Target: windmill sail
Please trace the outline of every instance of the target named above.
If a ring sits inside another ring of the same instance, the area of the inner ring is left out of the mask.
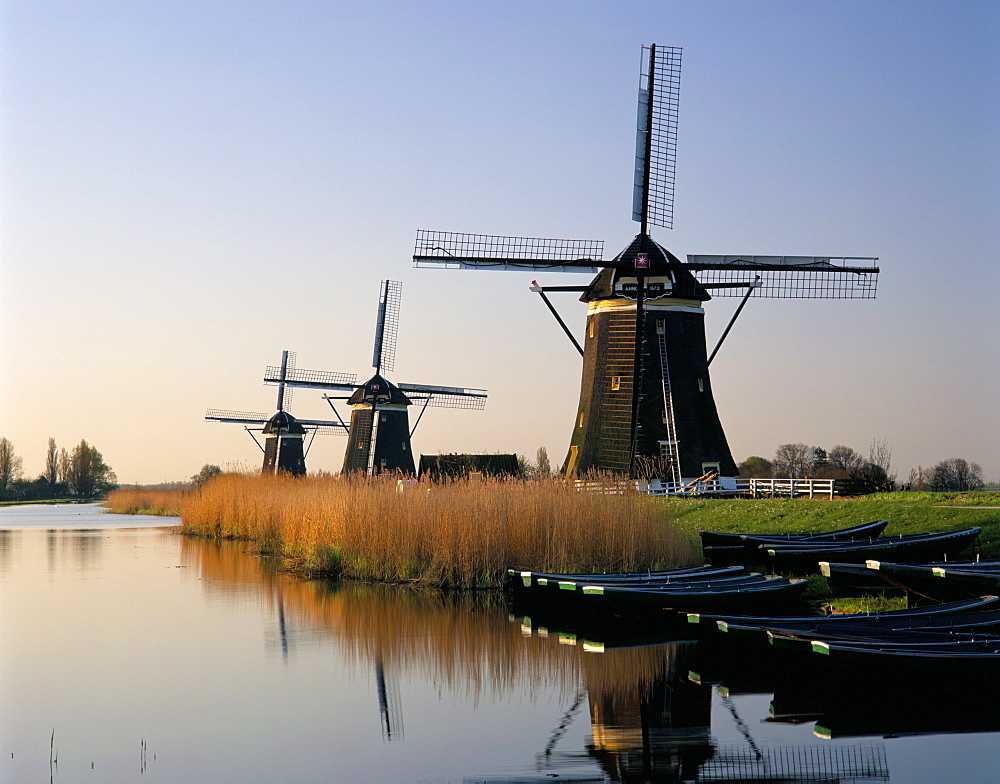
[[[762,256],[758,255],[689,255],[686,266],[694,272],[696,278],[717,296],[743,296],[750,282],[759,276],[759,281],[754,288],[753,297],[808,299],[815,298],[850,299],[873,299],[876,295],[879,270],[877,257]]]
[[[643,47],[637,118],[636,149],[632,219],[642,224],[644,234],[649,223],[665,228],[672,228],[676,165],[677,132],[682,48],[676,47],[658,47],[654,45]]]
[[[394,368],[394,361],[402,285],[400,281],[385,280],[382,285],[378,309],[372,365],[379,374],[383,370],[391,372]]]
[[[293,368],[287,371],[283,380],[280,366],[268,366],[265,371],[264,384],[284,384],[289,387],[309,388],[323,390],[353,391],[357,387],[356,380],[358,375],[351,373],[346,373]]]
[[[596,273],[603,265],[603,240],[589,240],[547,239],[418,230],[413,258],[416,267],[429,267],[447,269],[480,269],[516,271],[530,270]]]

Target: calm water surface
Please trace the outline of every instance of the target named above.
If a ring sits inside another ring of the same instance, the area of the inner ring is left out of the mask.
[[[985,684],[981,709],[972,719],[910,697],[901,716],[891,695],[820,704],[800,684],[693,684],[688,670],[705,667],[697,645],[682,642],[592,651],[555,629],[512,614],[497,596],[452,597],[403,589],[334,585],[277,574],[244,547],[186,540],[168,526],[174,519],[109,516],[94,506],[6,508],[0,511],[0,776],[3,782],[396,782],[687,781],[1000,782],[1000,718],[995,713],[998,684]]]

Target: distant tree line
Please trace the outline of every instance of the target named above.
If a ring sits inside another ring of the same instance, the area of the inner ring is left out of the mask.
[[[942,492],[958,492],[982,490],[985,485],[982,468],[979,464],[960,458],[951,458],[940,462],[928,470],[921,466],[911,470],[903,489],[926,490]]]
[[[798,478],[839,479],[852,483],[858,492],[879,492],[895,489],[897,478],[891,467],[891,449],[886,441],[873,440],[867,458],[849,446],[837,445],[828,451],[822,448],[801,443],[780,444],[771,460],[758,456],[749,457],[738,465],[740,477],[748,478]],[[911,471],[902,488],[907,490],[956,491],[981,490],[985,485],[982,469],[979,465],[961,458],[951,458],[940,462],[928,470],[920,467]]]
[[[0,437],[0,500],[28,500],[69,498],[93,498],[104,494],[117,486],[117,478],[114,472],[106,463],[98,450],[83,440],[70,451],[58,448],[54,438],[49,438],[44,472],[34,479],[25,478],[23,474],[23,460],[15,451],[13,443],[5,437]]]

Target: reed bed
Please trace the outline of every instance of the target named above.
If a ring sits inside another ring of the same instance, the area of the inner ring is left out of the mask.
[[[180,516],[183,496],[190,491],[181,489],[156,489],[122,488],[110,492],[103,504],[111,513],[126,514],[139,514],[173,516]]]
[[[560,572],[635,571],[694,563],[698,550],[689,535],[677,531],[656,503],[633,494],[580,492],[560,481],[458,481],[444,484],[402,483],[323,475],[310,477],[258,474],[225,474],[207,482],[202,489],[181,498],[182,531],[191,535],[252,540],[261,550],[290,559],[303,571],[379,581],[422,581],[456,587],[501,586],[508,567]]]

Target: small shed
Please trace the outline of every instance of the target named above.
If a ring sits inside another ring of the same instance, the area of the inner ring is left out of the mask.
[[[445,479],[485,477],[520,477],[517,454],[440,454],[438,455],[420,455],[418,476],[422,478],[426,476],[435,482]]]

